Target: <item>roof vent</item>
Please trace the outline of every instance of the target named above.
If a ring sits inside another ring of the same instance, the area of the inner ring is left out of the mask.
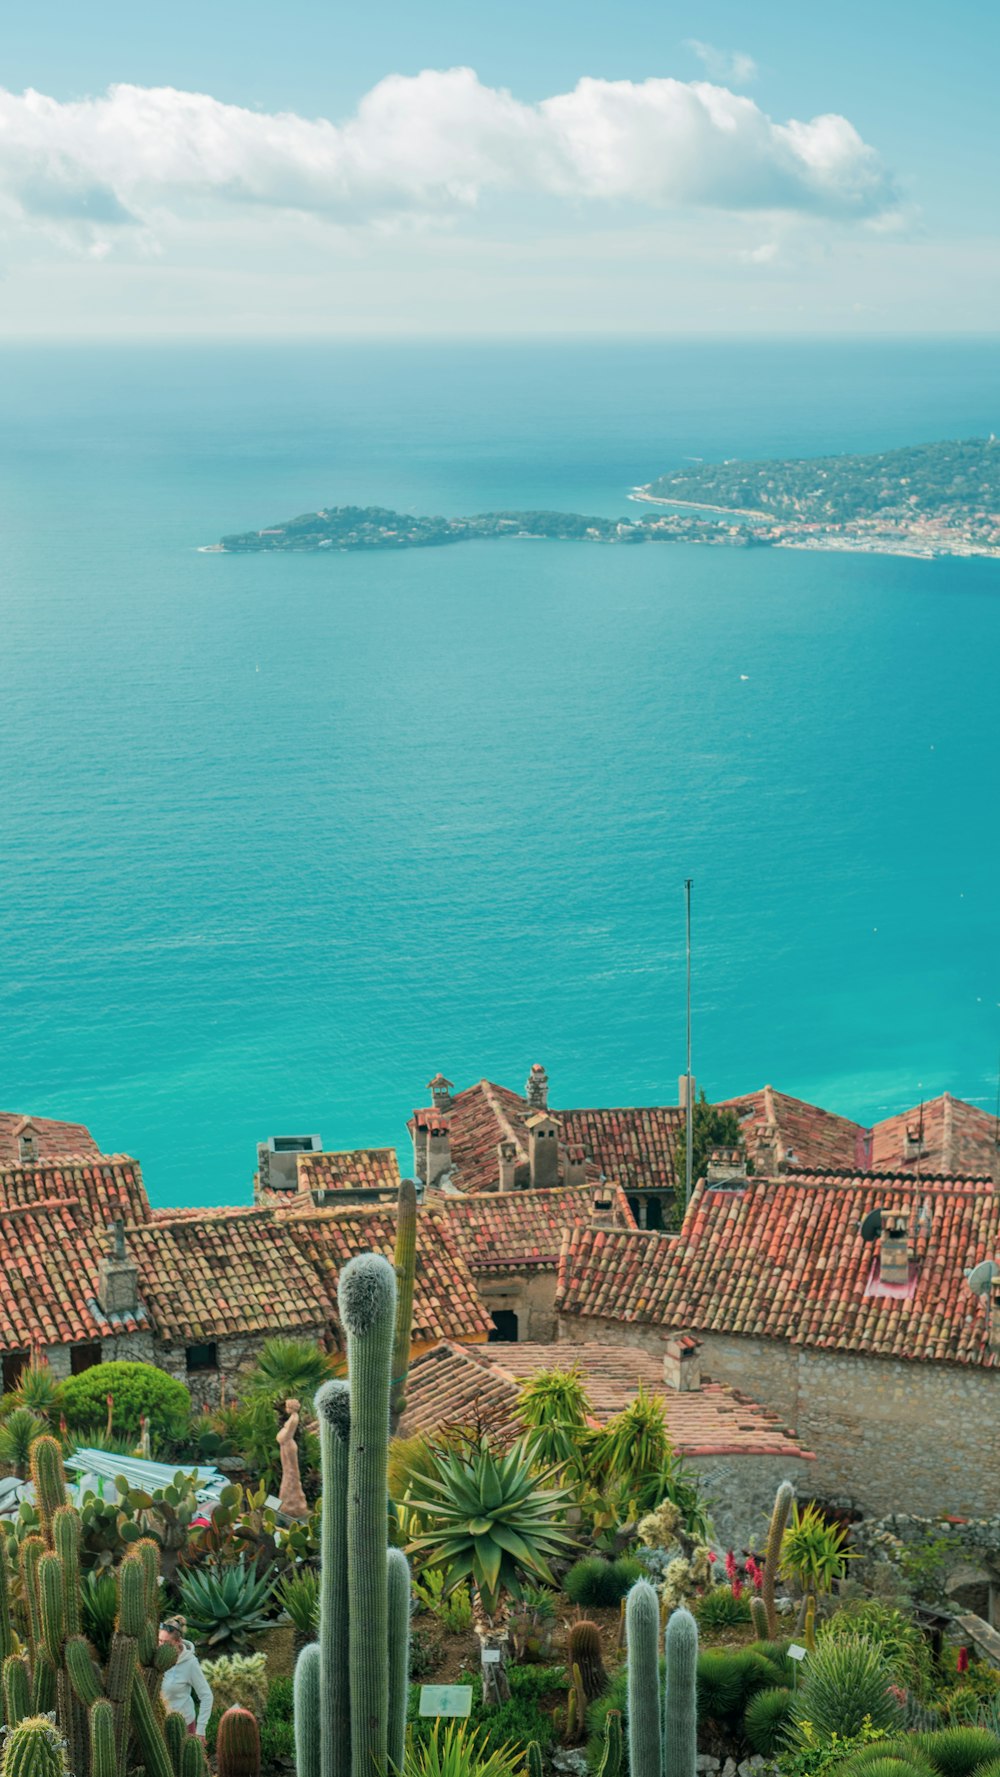
[[[882,1285],[903,1285],[909,1281],[910,1269],[909,1220],[907,1211],[885,1210],[882,1214],[882,1222],[879,1244],[879,1275]]]
[[[258,1146],[258,1170],[260,1191],[295,1192],[298,1187],[297,1159],[301,1153],[322,1153],[322,1142],[319,1134],[272,1137]]]
[[[743,1151],[738,1147],[720,1147],[712,1148],[709,1156],[706,1176],[708,1185],[714,1189],[731,1189],[738,1190],[746,1187],[747,1181],[746,1160]]]
[[[23,1166],[36,1165],[39,1159],[39,1153],[37,1132],[33,1124],[26,1119],[18,1128],[18,1156],[19,1164]]]

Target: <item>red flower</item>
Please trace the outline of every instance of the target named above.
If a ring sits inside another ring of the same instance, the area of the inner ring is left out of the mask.
[[[725,1559],[725,1569],[727,1576],[731,1582],[736,1579],[738,1570],[734,1553],[732,1549],[728,1549]]]
[[[731,1581],[731,1590],[734,1600],[739,1600],[744,1589],[742,1580],[737,1577]]]
[[[717,1557],[715,1552],[710,1550],[708,1553],[708,1559],[710,1563],[714,1565],[716,1563]]]
[[[969,1664],[969,1649],[965,1646],[958,1648],[956,1663],[957,1671],[959,1675],[963,1674],[968,1670]]]

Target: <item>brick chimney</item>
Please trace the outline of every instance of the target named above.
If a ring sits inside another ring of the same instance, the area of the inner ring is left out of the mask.
[[[614,1192],[611,1184],[603,1181],[595,1185],[592,1195],[590,1221],[598,1226],[611,1227],[616,1225],[615,1214]]]
[[[515,1188],[515,1174],[517,1162],[517,1145],[513,1140],[503,1139],[497,1145],[499,1190],[501,1193],[512,1192]]]
[[[747,1183],[746,1159],[741,1147],[720,1147],[711,1149],[707,1166],[707,1181],[709,1185],[719,1186],[730,1185],[736,1187]]]
[[[567,1146],[565,1152],[564,1182],[568,1186],[580,1186],[585,1182],[586,1174],[586,1150],[582,1144],[575,1143]]]
[[[663,1378],[666,1387],[678,1392],[698,1392],[701,1386],[700,1365],[701,1342],[690,1333],[677,1333],[670,1336],[664,1348],[663,1363]]]
[[[27,1117],[19,1124],[17,1132],[18,1150],[18,1163],[23,1166],[36,1165],[39,1159],[38,1133],[33,1123]]]
[[[547,1110],[548,1077],[543,1066],[536,1063],[531,1067],[526,1085],[525,1092],[528,1104],[533,1110]]]
[[[451,1170],[450,1137],[450,1118],[444,1113],[432,1111],[427,1113],[427,1124],[426,1171],[425,1182],[428,1190],[433,1189],[441,1178]]]
[[[453,1083],[447,1080],[440,1071],[428,1084],[428,1089],[432,1095],[432,1103],[435,1109],[446,1111],[451,1108],[451,1095]]]
[[[118,1218],[109,1227],[109,1249],[99,1262],[96,1296],[99,1305],[105,1317],[118,1316],[135,1317],[140,1306],[138,1283],[138,1268],[128,1257],[125,1244],[123,1219]]]
[[[909,1216],[906,1210],[884,1210],[882,1214],[882,1227],[879,1242],[879,1275],[881,1283],[894,1285],[905,1284],[909,1281],[910,1261],[909,1234]]]
[[[687,1105],[687,1074],[681,1074],[678,1079],[678,1106],[682,1111],[686,1111]],[[691,1083],[692,1101],[697,1104],[697,1082],[692,1074]]]
[[[528,1116],[525,1120],[528,1136],[530,1179],[531,1189],[557,1185],[559,1181],[559,1122],[550,1112],[539,1110]]]

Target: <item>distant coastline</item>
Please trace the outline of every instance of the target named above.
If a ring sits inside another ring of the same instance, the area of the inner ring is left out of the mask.
[[[1000,557],[1000,445],[991,438],[951,441],[868,455],[705,464],[672,472],[630,491],[630,501],[660,509],[655,516],[623,520],[552,511],[503,511],[448,518],[403,514],[381,507],[327,507],[263,529],[223,537],[218,544],[203,546],[205,553],[265,553],[423,548],[484,539],[556,540],[633,546],[653,542],[683,542],[741,548],[773,547],[914,557]]]

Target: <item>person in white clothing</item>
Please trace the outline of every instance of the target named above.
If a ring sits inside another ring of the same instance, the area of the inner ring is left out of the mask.
[[[166,1711],[181,1713],[188,1726],[188,1732],[204,1739],[213,1704],[213,1693],[205,1677],[191,1642],[185,1639],[186,1620],[179,1615],[164,1619],[160,1629],[159,1640],[174,1647],[178,1654],[177,1662],[164,1674],[161,1687],[161,1697]]]

